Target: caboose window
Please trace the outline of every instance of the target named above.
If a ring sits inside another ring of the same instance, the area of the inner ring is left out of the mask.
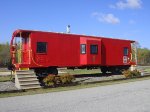
[[[86,44],[81,44],[80,47],[81,54],[86,54]]]
[[[93,54],[98,54],[98,45],[90,45],[90,53]]]
[[[37,53],[46,53],[47,51],[47,43],[45,42],[37,42]]]
[[[128,54],[128,48],[126,46],[124,49],[124,56],[127,56]]]

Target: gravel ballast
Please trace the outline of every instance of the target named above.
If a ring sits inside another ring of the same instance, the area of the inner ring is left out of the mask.
[[[15,83],[10,81],[6,81],[8,82],[0,82],[0,92],[2,92],[7,91],[5,92],[9,91],[13,91],[18,90],[15,86]]]

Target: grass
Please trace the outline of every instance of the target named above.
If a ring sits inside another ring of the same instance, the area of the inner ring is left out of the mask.
[[[88,69],[77,69],[73,70],[69,69],[61,69],[60,71],[68,73],[72,75],[77,74],[90,74],[101,73],[100,69],[86,70]]]
[[[150,74],[150,66],[141,66],[139,67],[145,71],[145,72],[149,72]]]
[[[11,81],[14,76],[13,77],[9,76],[0,76],[0,82],[2,82]]]
[[[150,73],[150,68],[146,69],[145,70],[145,71]]]
[[[43,89],[45,88],[37,89],[29,90],[18,92],[6,93],[8,92],[4,93],[0,93],[0,98],[9,97],[17,96],[28,95],[40,94],[54,92],[66,91],[71,90],[81,89],[95,87],[110,85],[118,84],[123,83],[133,82],[135,81],[150,80],[150,76],[146,76],[146,77],[137,78],[122,80],[112,80],[104,82],[103,81],[92,83],[83,84],[79,84],[74,86],[60,87],[55,88],[51,88]]]

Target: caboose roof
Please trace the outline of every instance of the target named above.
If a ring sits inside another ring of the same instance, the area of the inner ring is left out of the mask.
[[[96,36],[86,35],[77,34],[69,33],[55,32],[42,31],[34,30],[29,30],[17,29],[19,30],[15,30],[13,34],[14,37],[20,37],[20,32],[22,36],[25,37],[27,36],[31,33],[35,32],[36,34],[36,32],[39,33],[52,33],[57,34],[68,35],[72,35],[73,36],[74,35],[82,37],[86,37],[99,38],[111,39],[122,40],[126,41],[135,42],[134,40],[130,40],[117,38],[113,38],[100,36]]]

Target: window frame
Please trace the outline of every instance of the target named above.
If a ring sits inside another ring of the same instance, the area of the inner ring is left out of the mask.
[[[128,47],[124,47],[123,51],[123,55],[126,56],[128,56],[129,52],[129,48]]]
[[[45,42],[36,42],[36,53],[39,54],[46,54],[47,52],[47,47],[48,49],[47,45],[48,46],[47,44],[49,43]],[[43,53],[42,50],[39,50],[39,46],[41,46],[37,44],[42,44],[40,43],[44,44],[43,43],[46,45],[42,46],[46,49],[44,51],[43,49]]]
[[[81,54],[86,54],[86,44],[80,44],[80,52]],[[83,47],[85,47],[83,48]],[[84,49],[84,50],[83,50]]]
[[[98,45],[96,44],[91,44],[90,47],[90,54],[98,54]],[[94,51],[92,47],[94,46],[94,48],[95,46]]]

